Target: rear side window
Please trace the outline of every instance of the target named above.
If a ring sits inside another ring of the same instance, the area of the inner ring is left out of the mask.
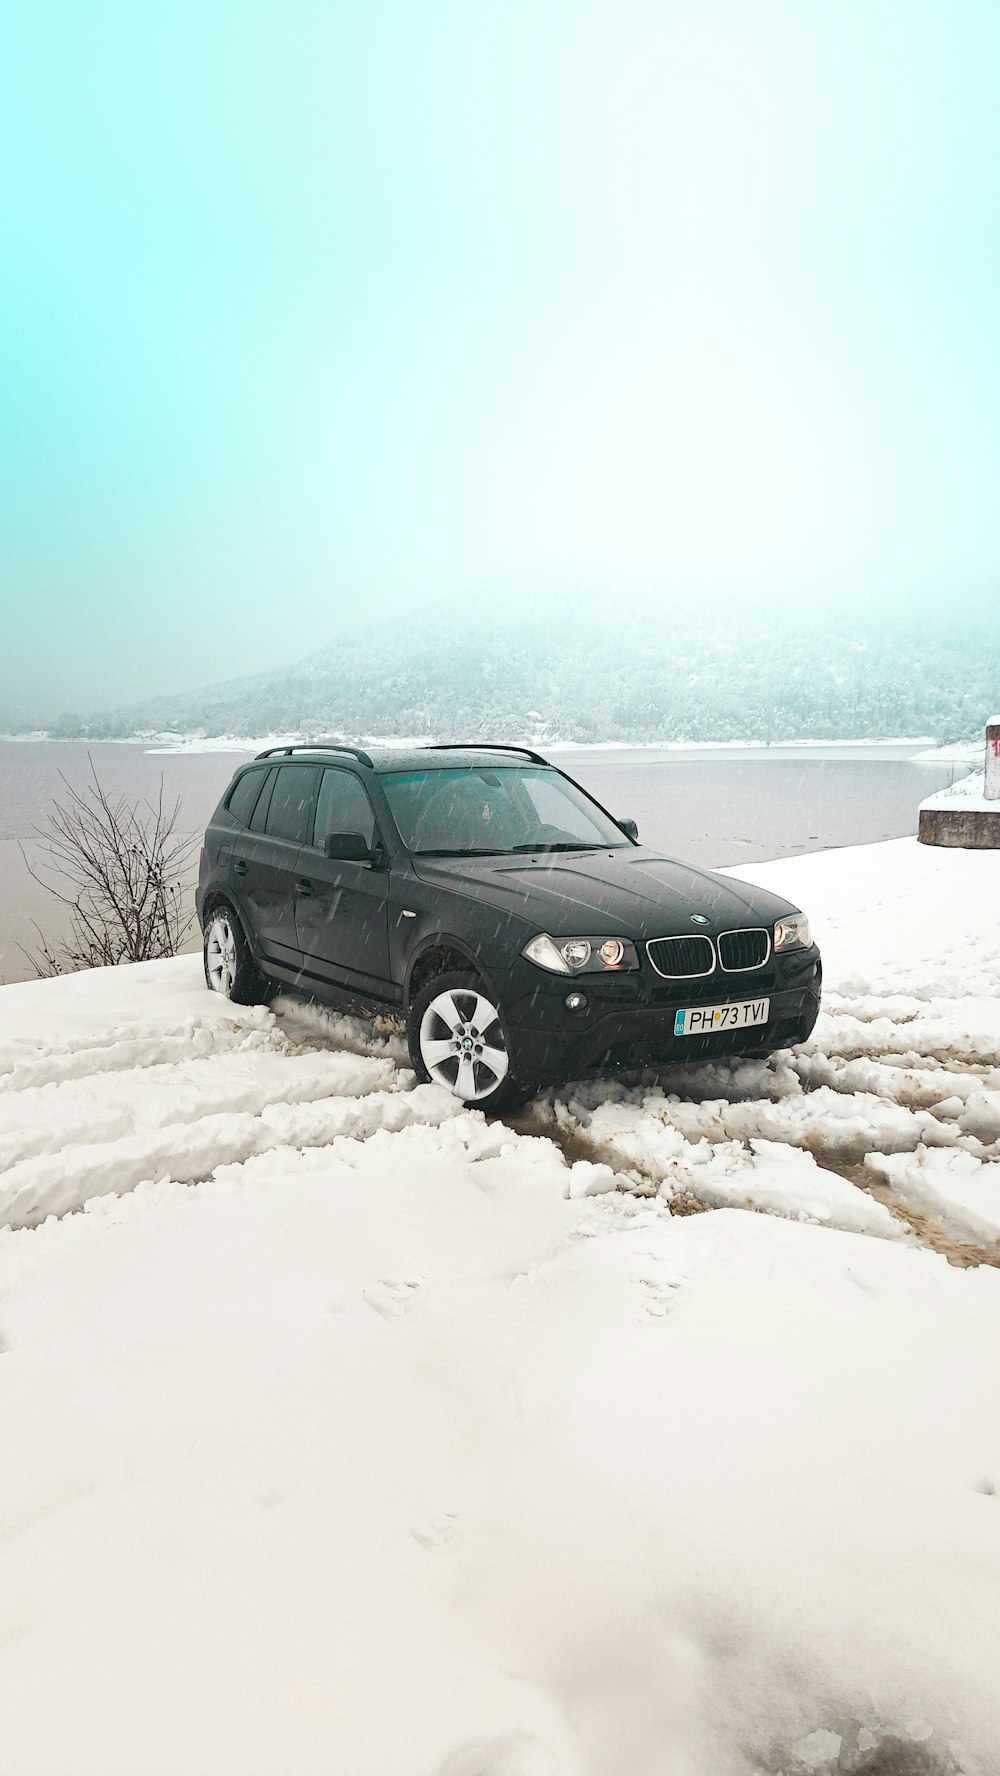
[[[321,849],[328,834],[349,832],[361,834],[371,848],[375,843],[375,819],[366,791],[355,775],[341,769],[327,768],[323,772],[316,809],[313,843]]]
[[[311,834],[313,806],[319,770],[317,765],[292,763],[278,768],[265,819],[266,835],[300,844],[308,844]]]
[[[256,803],[267,772],[267,766],[246,771],[238,780],[230,794],[226,806],[235,819],[245,826],[249,826]]]
[[[267,778],[256,804],[249,824],[252,831],[259,833],[264,832],[266,819],[274,786],[278,773],[277,767],[271,767],[268,772]]]

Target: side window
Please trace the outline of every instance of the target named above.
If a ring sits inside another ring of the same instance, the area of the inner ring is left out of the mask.
[[[265,830],[265,824],[276,779],[278,774],[277,767],[272,766],[269,770],[265,784],[256,804],[249,824],[252,831],[262,834]]]
[[[268,836],[291,841],[298,844],[308,843],[316,784],[319,773],[319,766],[291,763],[278,768],[266,816],[266,832]]]
[[[230,794],[226,805],[230,813],[244,826],[249,826],[252,814],[267,772],[267,767],[258,767],[247,771],[239,778]]]
[[[328,767],[323,772],[317,803],[313,841],[321,849],[328,834],[336,832],[356,832],[362,835],[370,847],[374,845],[376,833],[374,814],[366,792],[359,780],[348,771]]]

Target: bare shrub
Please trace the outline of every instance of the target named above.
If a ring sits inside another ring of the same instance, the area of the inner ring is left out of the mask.
[[[36,923],[41,948],[34,954],[23,951],[39,976],[51,976],[81,969],[175,956],[196,918],[185,888],[198,837],[178,832],[180,802],[164,807],[162,776],[157,800],[132,805],[124,795],[114,799],[102,788],[89,753],[91,781],[80,791],[60,772],[67,798],[56,802],[43,824],[32,829],[45,859],[41,865],[32,864],[22,848],[25,865],[34,880],[70,911],[69,934],[59,942],[49,941]]]

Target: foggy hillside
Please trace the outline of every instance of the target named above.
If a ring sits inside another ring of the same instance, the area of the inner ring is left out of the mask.
[[[931,736],[941,743],[976,737],[1000,698],[1000,636],[973,609],[925,610],[914,616],[843,612],[820,628],[778,600],[726,607],[695,599],[683,613],[594,606],[494,615],[484,627],[482,603],[470,600],[469,616],[456,625],[453,609],[348,633],[297,664],[108,712],[64,715],[53,731],[61,737],[115,738],[153,731],[257,736],[270,733],[563,739],[578,741],[778,741]]]

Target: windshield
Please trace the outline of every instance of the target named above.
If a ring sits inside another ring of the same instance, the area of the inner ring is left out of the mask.
[[[555,771],[542,767],[471,767],[388,773],[379,779],[404,847],[420,855],[467,856],[583,850],[626,846],[629,842],[614,821],[579,789]]]

